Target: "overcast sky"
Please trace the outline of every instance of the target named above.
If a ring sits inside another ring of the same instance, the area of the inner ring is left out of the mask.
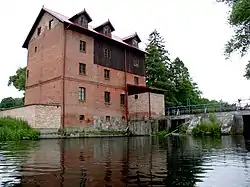
[[[114,0],[72,0],[68,1],[56,0],[41,0],[37,1],[19,0],[10,0],[1,2],[0,11],[1,31],[0,38],[1,59],[0,78],[0,99],[11,96],[14,97],[23,96],[13,87],[7,87],[8,77],[14,73],[18,67],[26,66],[26,61],[27,51],[21,47],[39,12],[43,5],[48,8],[70,17],[86,8],[93,20],[90,25],[97,26],[109,18],[116,30],[114,34],[121,37],[129,35],[137,31],[144,43],[146,42],[149,34],[152,30],[157,29],[165,39],[166,43],[166,47],[169,51],[172,59],[178,56],[182,59],[188,68],[192,77],[198,84],[204,96],[210,99],[221,99],[231,102],[235,101],[239,98],[245,99],[250,98],[250,81],[243,79],[244,70],[248,57],[241,59],[235,55],[230,61],[226,61],[223,55],[223,50],[225,42],[230,38],[232,31],[227,24],[227,14],[228,8],[224,4],[216,3],[216,0],[157,0],[153,1],[133,0],[120,1]]]

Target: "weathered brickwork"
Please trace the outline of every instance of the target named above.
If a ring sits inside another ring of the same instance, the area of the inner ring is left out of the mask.
[[[154,118],[155,118],[166,115],[165,114],[165,108],[164,99],[164,95],[160,94],[150,93],[150,110],[149,107],[149,93],[143,93],[141,94],[129,96],[128,104],[129,108],[129,118],[132,119],[148,119],[151,111],[151,117]]]
[[[3,111],[0,111],[0,117],[12,117],[22,119],[27,121],[31,127],[40,129],[47,128],[59,129],[61,124],[61,109],[59,106],[39,105],[31,105],[22,107],[19,108],[11,109]]]
[[[62,90],[61,80],[63,69],[63,60],[64,38],[64,25],[55,18],[47,13],[46,12],[37,27],[28,46],[27,74],[25,102],[26,105],[33,104],[39,104],[60,103],[62,98],[61,97],[61,88]],[[48,22],[53,19],[52,26],[51,30],[48,27]],[[39,36],[37,36],[37,29],[41,26],[41,32]]]

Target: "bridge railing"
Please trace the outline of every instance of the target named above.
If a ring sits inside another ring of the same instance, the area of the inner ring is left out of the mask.
[[[218,103],[210,103],[208,104],[191,105],[187,106],[180,106],[170,107],[166,109],[166,115],[170,116],[175,115],[195,114],[206,113],[222,112],[226,112],[233,111],[250,109],[248,103],[243,107],[240,106],[236,104],[228,105],[230,104]]]

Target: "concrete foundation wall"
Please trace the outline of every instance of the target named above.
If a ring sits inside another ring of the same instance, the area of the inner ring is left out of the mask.
[[[3,111],[0,111],[0,117],[5,117],[9,116],[10,117],[22,119],[27,121],[31,127],[39,129],[59,129],[61,124],[61,110],[60,106],[40,105],[28,105],[30,106],[26,106],[18,108],[11,109]]]

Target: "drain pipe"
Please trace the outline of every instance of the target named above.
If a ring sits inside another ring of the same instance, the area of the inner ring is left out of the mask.
[[[128,129],[128,93],[127,78],[127,52],[125,48],[124,66],[125,78],[125,99],[126,103],[125,106],[126,104],[125,109],[126,119],[127,127]]]
[[[64,44],[63,59],[63,70],[62,79],[63,83],[62,88],[63,86],[62,93],[62,124],[61,126],[64,131],[65,125],[65,79],[66,63],[66,49],[67,41],[66,43],[67,37],[66,38],[67,33],[66,32],[68,28],[69,28],[71,24],[70,24],[65,28],[64,26],[64,42],[63,46]]]

